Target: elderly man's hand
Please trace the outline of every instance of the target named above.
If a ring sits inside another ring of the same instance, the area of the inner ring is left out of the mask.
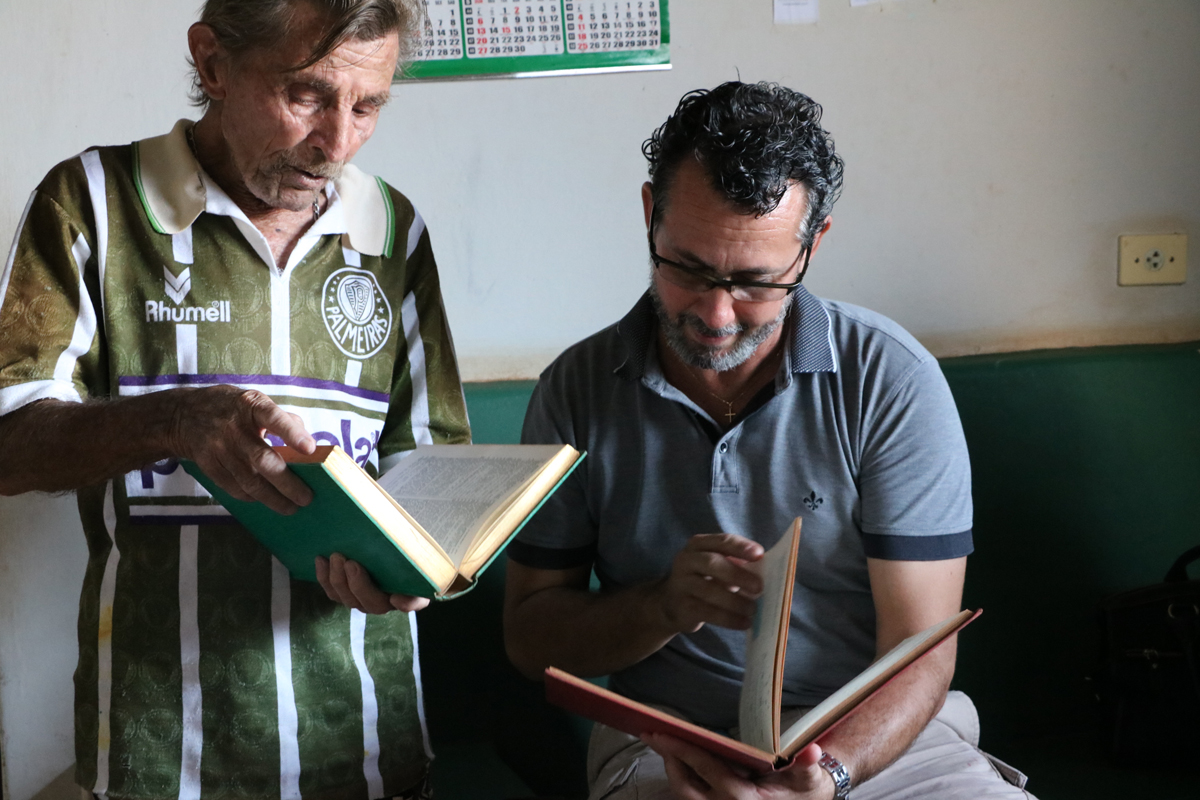
[[[427,606],[430,602],[427,598],[385,593],[377,588],[364,568],[356,562],[348,560],[340,554],[334,553],[327,559],[319,557],[315,560],[318,581],[330,599],[351,608],[373,614],[383,614],[395,610],[407,612],[418,610]]]
[[[793,764],[785,770],[757,777],[740,768],[724,761],[702,749],[672,737],[660,734],[648,734],[642,740],[663,757],[669,782],[674,796],[680,800],[829,800],[835,796],[835,786],[829,774],[817,764],[821,754],[820,745],[812,744],[797,753]]]
[[[261,502],[281,514],[290,514],[311,501],[312,492],[262,437],[270,432],[298,451],[310,455],[317,445],[298,416],[284,411],[262,393],[224,385],[199,389],[180,389],[171,392],[174,405],[170,450],[181,457],[191,459],[219,486],[236,499]]]
[[[660,603],[667,626],[676,632],[694,632],[707,623],[734,629],[750,628],[755,610],[755,599],[762,594],[762,580],[752,563],[762,559],[763,547],[751,540],[730,533],[694,535],[674,559],[671,572],[658,586],[655,595]]]

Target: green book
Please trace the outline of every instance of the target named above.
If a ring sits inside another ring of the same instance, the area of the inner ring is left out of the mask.
[[[298,579],[316,581],[315,557],[339,553],[365,567],[378,587],[386,592],[446,600],[472,588],[476,579],[584,457],[568,445],[420,445],[377,481],[339,447],[324,445],[309,457],[286,447],[275,448],[313,491],[313,501],[290,516],[280,515],[260,503],[236,500],[217,486],[190,460],[182,465]]]

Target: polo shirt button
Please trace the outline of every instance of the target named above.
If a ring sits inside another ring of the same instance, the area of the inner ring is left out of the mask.
[[[719,453],[724,454],[728,451],[728,442],[720,442],[718,449]]]

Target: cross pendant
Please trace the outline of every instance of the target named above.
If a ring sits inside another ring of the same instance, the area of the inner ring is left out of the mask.
[[[726,416],[729,424],[732,425],[732,423],[737,414],[733,409],[733,404],[727,402],[728,410],[725,416]]]

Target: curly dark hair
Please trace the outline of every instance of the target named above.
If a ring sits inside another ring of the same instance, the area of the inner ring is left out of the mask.
[[[803,244],[810,245],[822,221],[830,212],[842,189],[844,162],[835,152],[832,137],[820,126],[822,107],[806,95],[774,83],[760,82],[753,85],[731,80],[711,90],[693,90],[682,97],[674,113],[643,144],[643,153],[648,161],[654,205],[660,215],[666,208],[668,192],[678,167],[687,156],[695,157],[708,176],[712,185],[738,209],[761,217],[775,209],[792,183],[803,183],[808,195],[807,212],[799,234]]]

